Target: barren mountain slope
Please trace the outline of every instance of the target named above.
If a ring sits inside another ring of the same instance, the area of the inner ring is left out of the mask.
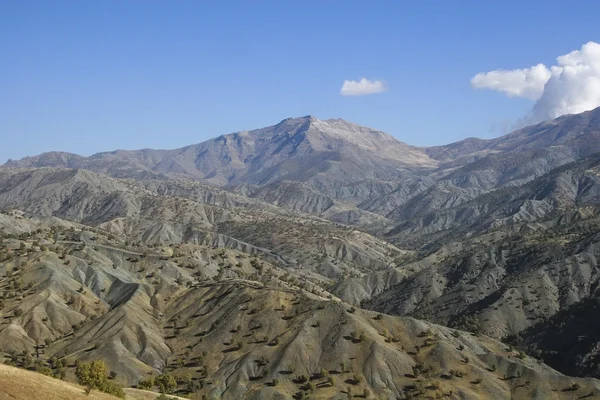
[[[380,131],[364,127],[339,119],[323,121],[311,116],[286,119],[271,127],[223,135],[199,144],[172,150],[150,150],[128,151],[120,150],[83,157],[65,153],[49,153],[16,161],[10,160],[5,166],[12,167],[50,167],[83,168],[123,178],[127,168],[131,168],[131,173],[138,173],[145,170],[168,174],[182,174],[202,179],[220,186],[243,183],[260,184],[283,180],[293,180],[319,182],[322,178],[332,182],[341,179],[344,183],[349,180],[358,181],[368,178],[391,179],[402,173],[402,169],[435,167],[436,162],[429,158],[421,149],[407,145]]]
[[[584,218],[597,215],[596,208],[600,203],[600,152],[557,168],[529,182],[494,190],[467,201],[458,200],[456,205],[445,203],[441,205],[434,201],[430,191],[425,192],[406,205],[405,210],[398,218],[402,221],[384,234],[387,239],[400,245],[417,248],[437,242],[442,243],[471,235],[502,229],[515,230],[524,225],[531,229],[542,229],[551,230],[557,225],[570,223],[572,218]],[[447,197],[451,194],[451,190],[446,190]]]
[[[544,333],[544,328],[573,314],[586,316],[598,295],[599,278],[598,259],[600,240],[599,195],[599,156],[593,156],[560,168],[528,184],[489,195],[452,212],[438,212],[436,218],[447,223],[445,234],[437,237],[438,244],[431,244],[411,259],[406,259],[403,265],[392,270],[376,272],[341,282],[333,291],[346,300],[370,309],[401,315],[408,315],[470,330],[476,330],[497,338],[520,334],[523,339],[518,343],[534,350],[540,340],[541,355],[557,368],[582,374],[598,373],[591,361],[600,354],[596,345],[600,338],[598,330],[577,327],[576,319],[567,319],[574,328],[565,327],[560,340],[577,342],[582,334],[588,338],[571,354],[558,363],[559,342],[553,334]],[[432,234],[419,237],[433,239]],[[427,220],[432,221],[433,216],[423,216]],[[461,218],[453,221],[448,215]]]
[[[339,120],[322,121],[310,116],[287,119],[271,127],[225,135],[199,144],[172,150],[117,151],[85,157],[62,153],[50,153],[9,162],[4,166],[21,167],[56,167],[83,168],[121,178],[167,180],[171,178],[197,179],[228,188],[243,195],[260,199],[290,210],[318,215],[333,221],[378,230],[394,221],[410,222],[414,213],[447,210],[464,204],[497,189],[526,183],[556,168],[600,151],[600,108],[582,114],[566,116],[516,131],[508,135],[490,140],[470,139],[448,145],[421,149],[409,146],[381,132]],[[432,226],[429,231],[435,232],[439,228]]]
[[[328,281],[345,274],[356,274],[386,267],[403,251],[368,234],[318,218],[297,214],[257,201],[216,189],[212,191],[204,185],[185,180],[167,182],[147,179],[137,181],[116,179],[85,170],[39,168],[41,169],[0,169],[0,210],[21,209],[36,216],[55,216],[86,224],[97,226],[116,234],[127,235],[131,241],[149,244],[182,243],[195,243],[237,249],[250,254],[261,253],[278,262],[308,271],[318,279]]]
[[[444,162],[453,162],[462,158],[479,158],[487,154],[505,152],[518,153],[524,151],[538,150],[563,146],[573,148],[580,158],[599,151],[598,145],[600,145],[597,138],[599,132],[598,127],[600,123],[600,110],[599,108],[578,114],[565,115],[553,120],[543,122],[517,130],[509,134],[496,138],[487,140],[474,138],[467,139],[447,145],[429,147],[424,150],[431,158]]]
[[[0,337],[8,362],[23,366],[27,359],[23,351],[32,353],[45,364],[54,358],[67,360],[67,379],[71,379],[73,362],[103,358],[119,381],[130,386],[152,374],[167,372],[179,378],[178,393],[194,392],[212,397],[257,399],[266,397],[289,398],[303,392],[318,398],[345,398],[348,392],[383,398],[444,395],[449,398],[570,398],[574,395],[593,395],[600,390],[600,381],[565,377],[533,359],[519,354],[496,341],[409,318],[399,318],[356,309],[329,296],[327,292],[264,261],[236,252],[191,245],[137,249],[125,246],[124,240],[91,228],[82,230],[78,225],[56,227],[50,220],[32,221],[15,214],[3,217],[23,222],[2,243],[1,284],[4,292]],[[41,231],[25,229],[38,225]]]
[[[569,374],[584,376],[600,376],[600,327],[597,320],[600,303],[600,292],[596,289],[595,294],[578,303],[564,311],[558,312],[549,319],[541,322],[527,329],[519,335],[512,336],[507,340],[518,346],[522,346],[532,353],[540,354],[549,364],[562,369]]]

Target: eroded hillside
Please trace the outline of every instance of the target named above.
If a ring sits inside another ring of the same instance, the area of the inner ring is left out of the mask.
[[[45,364],[55,372],[65,359],[65,379],[72,379],[74,362],[104,358],[117,381],[133,386],[150,376],[166,372],[178,378],[178,393],[195,393],[213,398],[287,398],[308,395],[318,398],[347,398],[347,392],[368,397],[444,396],[448,398],[504,398],[512,395],[523,398],[568,398],[570,391],[585,394],[600,390],[597,381],[565,377],[537,361],[497,341],[410,318],[399,318],[358,309],[336,298],[322,288],[263,259],[240,252],[192,244],[165,246],[133,246],[118,235],[53,218],[29,219],[16,212],[0,217],[3,225],[1,285],[3,292],[0,333],[6,361],[20,366]]]

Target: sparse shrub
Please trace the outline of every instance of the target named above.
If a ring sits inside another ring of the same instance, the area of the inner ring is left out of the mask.
[[[43,365],[43,363],[39,362],[41,363],[36,363],[34,367],[34,370],[39,373],[48,376],[53,376],[54,374],[52,370],[52,369],[47,366]]]
[[[59,367],[54,374],[54,376],[57,380],[58,379],[64,380],[66,377],[66,372],[64,368],[63,367]]]
[[[122,387],[114,382],[106,380],[100,390],[103,392],[121,398],[125,398],[125,393]]]
[[[576,383],[572,383],[570,386],[570,390],[575,391],[579,390],[580,388],[580,384]]]
[[[30,368],[34,365],[34,361],[33,357],[30,353],[26,352],[24,352],[24,358],[23,356],[22,366],[25,368]]]
[[[149,377],[148,379],[142,380],[138,382],[137,387],[138,388],[144,390],[150,390],[155,386],[154,379],[153,377]]]
[[[455,377],[461,378],[467,375],[467,373],[463,371],[459,370],[449,370],[450,374]]]

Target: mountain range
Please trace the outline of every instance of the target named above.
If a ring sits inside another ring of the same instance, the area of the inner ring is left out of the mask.
[[[285,119],[272,127],[223,135],[202,143],[172,150],[118,150],[88,156],[55,152],[9,161],[0,168],[0,286],[3,290],[0,329],[0,345],[8,362],[22,364],[18,354],[43,350],[42,359],[63,358],[69,362],[105,358],[121,383],[135,386],[148,375],[169,371],[181,379],[181,393],[227,398],[304,398],[343,398],[353,391],[366,397],[403,398],[438,395],[453,398],[570,398],[600,394],[600,326],[592,322],[600,303],[600,108],[580,114],[563,116],[489,140],[471,138],[443,146],[415,148],[385,133],[337,119],[321,120],[311,116]]]

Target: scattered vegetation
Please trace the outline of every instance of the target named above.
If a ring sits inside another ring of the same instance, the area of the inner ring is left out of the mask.
[[[98,390],[105,393],[113,395],[120,398],[125,398],[125,393],[122,387],[109,380],[108,372],[104,361],[100,360],[96,360],[88,363],[79,363],[76,368],[75,374],[77,378],[78,383],[86,388],[86,393],[89,394],[93,390]]]

